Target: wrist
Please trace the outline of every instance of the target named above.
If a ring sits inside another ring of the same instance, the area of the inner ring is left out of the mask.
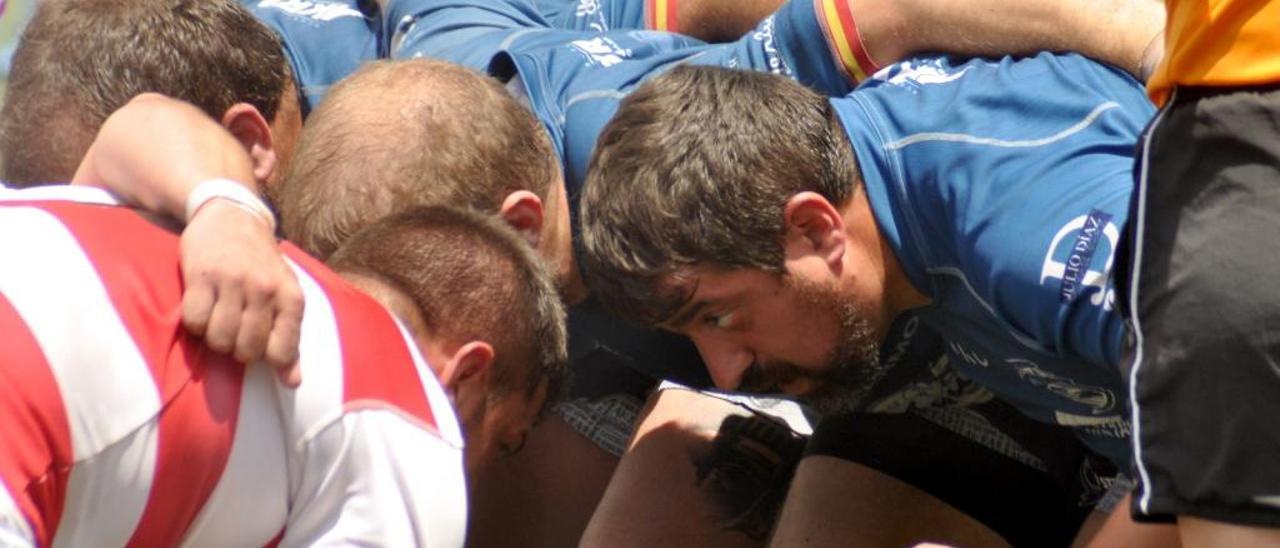
[[[228,179],[209,179],[196,185],[188,196],[185,206],[185,222],[189,224],[201,210],[211,203],[218,202],[234,206],[250,214],[262,221],[273,234],[276,229],[276,220],[274,215],[262,199],[255,193],[241,183]]]

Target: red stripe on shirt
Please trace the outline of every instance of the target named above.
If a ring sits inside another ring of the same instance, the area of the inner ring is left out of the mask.
[[[37,545],[49,546],[62,516],[68,478],[73,462],[70,427],[56,379],[44,354],[28,327],[9,301],[0,292],[0,333],[4,340],[4,348],[0,355],[0,436],[4,449],[0,454],[0,479],[29,523]]]
[[[177,544],[197,517],[224,472],[234,441],[244,377],[244,366],[223,355],[217,354],[202,348],[179,359],[192,364],[193,378],[164,409],[158,423],[158,443],[154,476],[147,504],[130,541],[129,546],[164,546]],[[186,353],[187,349],[175,348],[175,352]]]
[[[349,284],[314,259],[287,242],[283,247],[289,257],[315,279],[330,300],[338,330],[344,370],[344,404],[366,401],[386,402],[435,429],[436,424],[416,366],[401,332],[389,313],[373,299]]]
[[[182,278],[179,265],[178,236],[145,220],[131,210],[117,207],[51,202],[39,206],[56,215],[70,229],[97,272],[116,311],[151,372],[163,408],[158,421],[156,461],[148,500],[129,545],[174,545],[180,541],[218,483],[230,454],[239,409],[244,367],[227,357],[210,351],[199,341],[187,334],[181,324]]]

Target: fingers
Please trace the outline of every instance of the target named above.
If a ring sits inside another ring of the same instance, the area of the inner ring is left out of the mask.
[[[271,279],[251,277],[245,283],[243,290],[245,306],[241,315],[235,340],[233,357],[243,363],[250,363],[267,358],[268,339],[274,323],[276,289]]]
[[[214,307],[204,336],[206,344],[211,349],[224,354],[232,354],[236,344],[241,325],[242,315],[245,308],[245,298],[242,285],[237,279],[219,285],[216,290]]]
[[[199,280],[193,281],[188,279],[185,285],[186,289],[182,299],[182,314],[183,324],[187,331],[197,337],[201,337],[206,333],[213,310],[215,300],[214,289],[212,285]]]
[[[296,369],[304,304],[301,290],[288,267],[282,267],[279,277],[261,276],[248,278],[226,277],[215,287],[209,283],[190,284],[184,299],[184,324],[196,335],[203,335],[206,345],[215,351],[232,355],[237,361],[248,364],[260,361],[285,370],[280,378],[292,387],[301,381]]]
[[[278,379],[281,383],[290,388],[296,388],[300,386],[302,380],[301,375],[300,362],[295,362],[289,366],[276,369]]]
[[[181,241],[182,263],[185,285],[183,301],[183,324],[193,336],[203,337],[208,349],[227,354],[245,364],[261,362],[281,369],[281,380],[293,387],[300,382],[297,364],[304,305],[302,291],[297,278],[278,248],[273,234],[259,222],[245,222],[245,213],[241,208],[215,202],[202,208],[184,230]]]
[[[297,363],[304,303],[302,295],[295,278],[292,284],[285,287],[277,296],[274,320],[265,349],[267,362],[272,365],[281,368],[281,381],[291,387],[296,387],[301,381],[301,374]]]

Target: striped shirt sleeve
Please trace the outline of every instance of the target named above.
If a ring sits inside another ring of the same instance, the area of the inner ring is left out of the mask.
[[[855,84],[864,80],[879,69],[867,54],[848,0],[813,0],[816,13],[832,56],[838,63],[848,78]]]

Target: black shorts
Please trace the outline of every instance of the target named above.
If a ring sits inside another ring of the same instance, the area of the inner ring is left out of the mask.
[[[1115,486],[1117,471],[1107,459],[1088,450],[1069,428],[1033,421],[998,399],[975,406],[916,409],[903,413],[863,413],[825,418],[816,428],[806,454],[829,456],[855,462],[886,474],[926,492],[986,525],[1014,546],[1069,546],[1094,506]]]
[[[1121,297],[1133,329],[1125,371],[1131,386],[1135,451],[1134,518],[1166,521],[1178,513],[1246,525],[1280,526],[1280,282],[1280,86],[1234,90],[1181,88],[1150,125],[1138,150],[1137,185],[1130,217],[1128,261]]]

